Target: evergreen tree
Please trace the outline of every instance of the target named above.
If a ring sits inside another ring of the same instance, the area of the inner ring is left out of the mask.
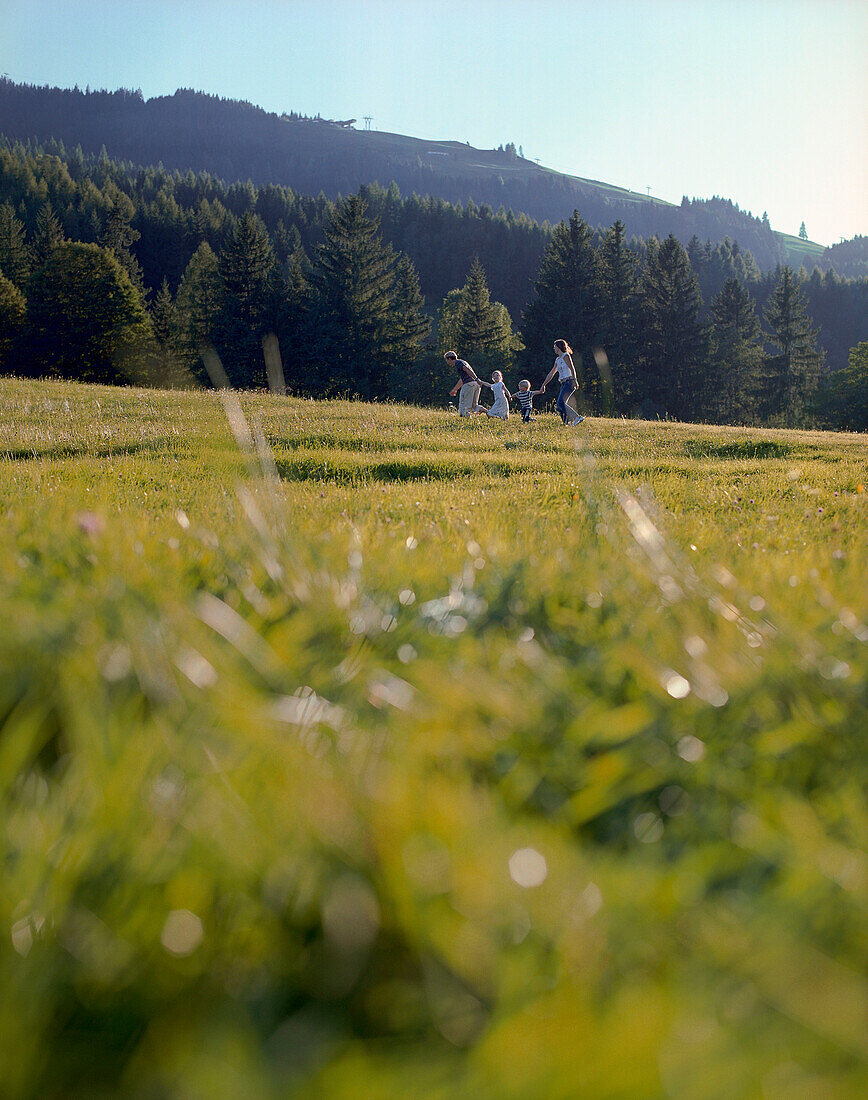
[[[31,368],[36,373],[88,381],[112,383],[141,377],[142,360],[152,335],[149,320],[139,293],[111,251],[92,244],[66,243],[55,248],[44,265],[29,279],[27,291],[27,337]]]
[[[800,239],[807,240],[808,236],[805,223],[806,222],[802,221],[800,227],[798,235]]]
[[[21,291],[23,289],[31,267],[31,258],[26,239],[24,226],[17,216],[11,203],[5,201],[0,207],[0,272]]]
[[[183,354],[180,344],[178,319],[167,279],[164,278],[160,288],[154,299],[150,312],[151,325],[154,338],[148,373],[151,383],[162,386],[174,386],[189,381],[190,375],[183,362]]]
[[[141,266],[131,249],[141,235],[131,224],[135,211],[132,201],[124,194],[114,188],[114,200],[108,212],[105,223],[98,237],[98,241],[101,246],[111,251],[129,276],[133,284],[142,295],[145,293]]]
[[[482,370],[497,360],[507,366],[512,352],[512,334],[508,316],[491,301],[485,271],[476,257],[472,264],[465,283],[460,292],[455,320],[455,343],[461,357],[474,357]]]
[[[167,280],[164,278],[150,311],[153,332],[155,339],[164,344],[168,344],[172,338],[175,330],[174,317],[174,304]]]
[[[753,301],[747,291],[734,279],[729,279],[711,304],[712,324],[705,410],[714,420],[730,423],[754,421],[758,414],[758,393],[762,378],[763,362],[762,336]]]
[[[268,322],[270,281],[276,262],[265,225],[257,215],[247,212],[238,218],[218,257],[220,275],[229,305],[235,312],[242,324],[257,332]]]
[[[420,354],[422,341],[429,335],[431,328],[431,321],[424,308],[424,299],[421,292],[418,274],[411,260],[403,252],[397,255],[395,270],[395,284],[393,301],[395,328],[395,355],[398,362],[410,364]]]
[[[34,267],[39,268],[45,263],[54,248],[66,241],[66,237],[60,224],[50,204],[45,203],[40,209],[37,215],[35,237],[32,250],[33,254]]]
[[[863,432],[868,431],[868,341],[862,341],[850,350],[848,366],[829,378],[830,404],[836,426],[844,429]]]
[[[350,392],[365,397],[381,396],[387,392],[394,358],[405,346],[400,318],[396,318],[396,256],[391,247],[383,244],[377,221],[368,215],[366,203],[360,195],[353,195],[334,206],[324,228],[324,241],[318,246],[311,276],[314,297],[311,315],[312,362],[317,364],[317,382],[326,393]]]
[[[771,331],[768,337],[770,343],[779,349],[780,354],[766,358],[767,384],[767,410],[771,415],[780,414],[787,427],[794,427],[804,422],[809,402],[815,392],[823,362],[823,356],[816,348],[817,331],[813,328],[799,283],[790,267],[784,266],[781,270],[773,293],[763,316]]]
[[[638,309],[635,254],[625,246],[625,225],[617,220],[606,234],[598,253],[600,292],[600,340],[606,366],[600,368],[605,387],[611,386],[611,397],[605,403],[626,413],[637,398],[639,387],[637,374],[638,346]]]
[[[276,315],[276,330],[283,358],[283,364],[288,388],[296,392],[315,392],[310,375],[310,335],[312,291],[308,277],[310,266],[303,248],[298,243],[281,268],[282,293],[277,304]]]
[[[26,301],[19,289],[8,279],[0,273],[0,373],[7,373],[15,370],[18,365],[18,349],[24,329],[26,312]]]
[[[238,218],[218,257],[219,272],[223,287],[225,307],[221,325],[220,338],[226,370],[233,384],[244,387],[265,385],[264,361],[262,355],[262,337],[275,328],[274,314],[279,280],[276,262],[266,228],[258,215],[247,211]]]
[[[581,389],[585,367],[593,361],[593,352],[600,344],[600,303],[602,292],[591,231],[578,212],[574,211],[569,220],[556,226],[542,260],[540,271],[533,288],[533,297],[525,308],[521,330],[526,349],[523,358],[526,369],[544,370],[540,364],[553,359],[552,346],[554,339],[564,338],[574,350],[573,356]]]
[[[707,346],[706,333],[700,321],[701,297],[696,276],[691,269],[686,251],[671,233],[661,244],[649,248],[646,268],[642,281],[642,304],[645,322],[644,387],[646,396],[677,419],[688,419],[698,411]]]
[[[216,342],[224,308],[225,298],[217,257],[207,242],[203,242],[191,258],[183,275],[175,301],[174,316],[186,365],[198,377],[203,378],[202,351]]]

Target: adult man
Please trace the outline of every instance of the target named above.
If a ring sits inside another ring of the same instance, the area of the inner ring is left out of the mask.
[[[458,373],[458,380],[450,392],[451,396],[459,395],[458,411],[460,416],[467,417],[480,411],[479,398],[481,387],[478,377],[468,363],[458,357],[456,351],[447,351],[443,356],[449,364],[455,367]]]

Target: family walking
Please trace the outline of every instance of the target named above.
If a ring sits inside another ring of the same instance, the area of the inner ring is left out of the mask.
[[[479,378],[467,362],[458,358],[456,351],[446,351],[444,358],[457,369],[458,379],[450,392],[451,396],[459,395],[458,410],[460,416],[469,417],[475,414],[506,420],[509,416],[509,400],[518,401],[524,423],[533,420],[533,398],[545,392],[547,383],[557,374],[560,390],[557,402],[557,409],[565,425],[573,426],[582,422],[584,418],[570,401],[579,386],[570,346],[562,339],[556,339],[553,346],[557,356],[553,366],[539,388],[533,391],[528,380],[522,380],[515,395],[510,394],[503,381],[501,371],[493,371],[491,383]],[[487,408],[478,403],[483,385],[492,390],[493,404]]]

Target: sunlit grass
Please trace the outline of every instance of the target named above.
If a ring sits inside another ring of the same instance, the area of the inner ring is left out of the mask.
[[[9,1095],[549,1097],[862,1096],[868,1083],[864,960],[868,921],[866,494],[866,437],[591,419],[571,433],[547,412],[534,424],[463,421],[445,411],[242,395],[243,419],[215,393],[163,393],[5,380],[0,385],[0,551],[5,629],[0,637],[0,790],[4,802],[0,1038]]]

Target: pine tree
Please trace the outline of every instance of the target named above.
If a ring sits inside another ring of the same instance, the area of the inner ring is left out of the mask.
[[[412,262],[406,254],[400,253],[396,258],[393,309],[395,332],[394,340],[396,360],[402,364],[411,364],[420,353],[422,341],[430,334],[431,322],[424,308],[424,300],[420,288],[418,274]]]
[[[262,354],[262,337],[275,328],[275,308],[279,279],[277,265],[265,225],[256,214],[246,212],[238,218],[218,257],[219,272],[224,292],[225,305],[219,336],[226,369],[232,384],[245,387],[265,385],[265,365]]]
[[[242,324],[257,332],[266,323],[270,304],[269,285],[276,262],[265,225],[257,215],[247,212],[239,217],[218,256],[219,270],[226,295],[228,307],[236,313]]]
[[[109,210],[105,223],[97,239],[101,246],[111,251],[129,276],[133,284],[141,294],[145,296],[141,265],[130,249],[141,236],[131,223],[135,212],[131,199],[115,189],[115,200]]]
[[[786,427],[794,427],[804,422],[808,404],[816,389],[824,358],[816,346],[817,331],[813,328],[799,283],[790,267],[784,266],[780,271],[777,283],[763,317],[771,330],[768,341],[780,350],[780,355],[766,358],[768,410],[770,414],[781,413]]]
[[[713,419],[727,423],[752,421],[758,417],[758,394],[761,383],[763,366],[762,336],[753,301],[747,291],[734,279],[729,279],[711,304],[712,324],[705,410]]]
[[[216,342],[225,303],[225,295],[220,277],[218,260],[210,246],[204,241],[191,258],[183,275],[174,304],[174,317],[179,339],[179,347],[187,368],[196,376],[204,380],[202,353]]]
[[[311,356],[317,384],[326,392],[356,393],[364,397],[380,396],[387,392],[393,357],[400,343],[395,318],[396,256],[391,247],[383,244],[377,221],[368,215],[366,202],[358,194],[334,205],[324,228],[324,240],[317,250],[310,279],[314,295],[311,316]]]
[[[149,311],[153,336],[153,344],[148,369],[149,380],[154,384],[169,387],[183,384],[191,380],[191,374],[184,362],[184,355],[176,309],[169,287],[167,279],[164,278]]]
[[[479,260],[475,257],[460,295],[460,305],[455,321],[455,339],[460,354],[465,357],[473,356],[486,366],[496,357],[508,354],[508,333],[504,332],[502,315],[492,305],[485,272]]]
[[[798,234],[800,239],[807,240],[808,236],[805,223],[806,222],[802,221],[800,227]]]
[[[502,303],[491,300],[484,268],[475,258],[463,286],[449,291],[445,297],[438,312],[438,346],[441,353],[452,348],[457,349],[462,357],[469,359],[477,370],[486,373],[492,369],[507,370],[513,365],[516,353],[524,349],[520,334],[514,330],[509,312]]]
[[[7,201],[0,205],[0,272],[20,290],[23,290],[31,265],[30,251],[27,245],[24,226],[15,213],[13,206]]]
[[[594,349],[600,346],[600,319],[602,290],[591,231],[578,212],[574,211],[569,220],[555,227],[541,264],[540,272],[534,285],[532,299],[525,308],[521,330],[526,349],[522,359],[527,369],[542,370],[553,357],[552,344],[555,339],[565,339],[575,351],[573,357],[581,387],[583,381],[582,373],[593,361]]]
[[[638,311],[636,273],[636,256],[625,246],[625,226],[619,219],[609,229],[598,252],[600,291],[600,350],[595,352],[606,392],[606,387],[611,387],[611,394],[605,405],[627,411],[638,394],[637,362],[638,358]]]
[[[677,419],[688,419],[698,411],[707,344],[706,333],[700,321],[701,297],[696,276],[691,269],[686,251],[671,233],[661,244],[650,240],[646,267],[641,286],[642,307],[645,321],[644,382],[646,396]]]
[[[32,250],[33,255],[34,267],[39,268],[44,264],[55,247],[65,242],[66,238],[62,228],[52,208],[49,203],[45,203],[40,209],[37,215],[35,237]]]
[[[283,365],[288,388],[299,393],[315,392],[310,375],[310,337],[312,290],[309,280],[310,264],[302,247],[298,243],[281,268],[282,291],[276,304],[276,330],[283,358]]]

